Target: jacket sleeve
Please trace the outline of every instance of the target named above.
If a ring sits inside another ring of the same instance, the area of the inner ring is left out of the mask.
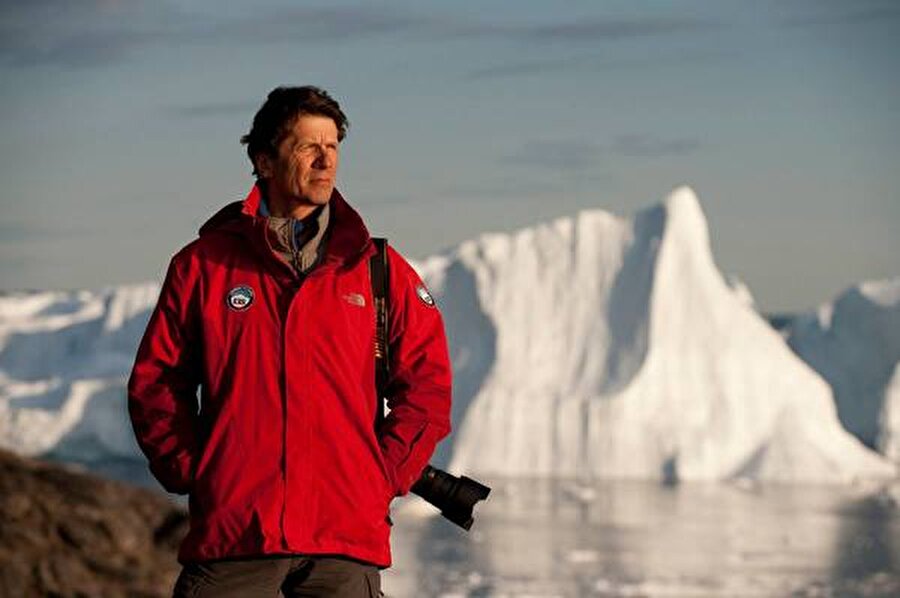
[[[197,390],[201,378],[198,324],[193,308],[196,298],[192,292],[187,269],[189,262],[183,252],[172,259],[156,306],[151,316],[139,348],[128,384],[128,411],[138,444],[148,459],[151,472],[167,491],[178,494],[185,494],[190,490],[197,451]]]
[[[432,455],[438,442],[450,432],[451,370],[445,333],[442,317],[418,275],[400,255],[388,246],[390,301],[389,325],[390,337],[390,379],[387,391],[389,412],[380,428],[379,440],[396,496],[404,495],[419,478]]]

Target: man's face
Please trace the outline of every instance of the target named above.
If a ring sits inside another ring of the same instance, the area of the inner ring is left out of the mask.
[[[259,175],[266,181],[266,189],[270,199],[286,207],[300,205],[312,207],[327,204],[334,188],[339,158],[338,128],[330,117],[319,115],[302,115],[296,118],[278,147],[276,156],[261,154],[256,162]]]

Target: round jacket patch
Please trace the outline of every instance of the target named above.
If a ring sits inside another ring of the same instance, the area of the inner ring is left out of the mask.
[[[426,305],[434,307],[435,301],[427,289],[423,284],[418,284],[416,288],[416,293],[420,300],[423,301]]]
[[[254,299],[254,293],[251,287],[242,285],[234,288],[227,294],[226,302],[229,308],[235,311],[243,311],[249,308]]]

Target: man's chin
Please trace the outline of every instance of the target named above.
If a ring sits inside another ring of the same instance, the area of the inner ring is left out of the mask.
[[[326,191],[320,191],[307,195],[307,200],[312,204],[319,205],[323,205],[329,202],[332,196],[333,192],[333,186]]]
[[[309,194],[302,196],[295,196],[294,200],[297,204],[304,205],[310,205],[319,206],[327,204],[331,198],[331,194],[326,195],[316,193],[318,194]]]

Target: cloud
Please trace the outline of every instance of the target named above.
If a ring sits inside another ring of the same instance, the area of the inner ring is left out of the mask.
[[[26,67],[30,66],[49,65],[78,68],[99,66],[115,62],[129,54],[131,50],[152,40],[153,36],[145,33],[118,31],[97,31],[61,36],[55,39],[24,38],[13,33],[6,34],[0,29],[0,61],[12,66]]]
[[[462,75],[466,79],[475,80],[498,79],[544,75],[548,73],[570,71],[584,71],[589,72],[613,69],[657,67],[669,65],[696,64],[708,61],[721,60],[735,57],[735,51],[721,49],[696,50],[658,53],[654,55],[635,57],[613,57],[595,54],[570,56],[565,58],[524,61],[501,63],[472,70]]]
[[[690,138],[661,138],[645,134],[629,134],[617,136],[609,142],[603,144],[582,140],[542,140],[526,142],[513,152],[501,157],[500,162],[504,164],[570,173],[595,170],[604,155],[615,155],[633,158],[656,158],[687,155],[696,151],[702,146],[699,140]]]
[[[590,142],[575,140],[559,140],[555,141],[545,140],[528,142],[522,145],[518,150],[501,158],[501,162],[520,166],[535,167],[557,171],[583,171],[596,164],[598,158],[604,151],[602,147]]]
[[[120,3],[53,0],[37,0],[33,2],[9,3],[0,10],[0,64],[21,67],[48,65],[66,67],[93,67],[113,63],[128,55],[134,48],[163,40],[179,22],[178,15],[153,3],[139,1]]]
[[[410,41],[428,43],[441,39],[471,38],[490,41],[501,40],[523,43],[573,43],[602,40],[613,40],[702,30],[720,26],[707,20],[688,18],[645,18],[564,20],[544,25],[525,25],[472,20],[448,15],[416,13],[406,9],[371,8],[366,6],[300,7],[277,9],[258,9],[246,14],[183,12],[171,5],[143,0],[121,3],[50,0],[39,0],[32,3],[9,3],[0,12],[0,63],[17,66],[52,65],[66,67],[104,66],[130,56],[135,50],[150,45],[172,45],[217,42],[254,44],[277,43],[339,43],[378,36],[403,36]]]
[[[825,12],[817,14],[795,16],[784,19],[783,24],[790,27],[801,27],[825,25],[855,24],[890,21],[900,18],[900,5],[894,4],[890,5],[861,7],[857,6],[849,10],[842,10],[835,12]]]
[[[245,116],[254,114],[260,108],[260,101],[251,101],[214,102],[200,103],[187,105],[171,106],[164,108],[164,112],[168,115],[177,118],[189,119],[208,118],[222,116],[242,115]]]
[[[316,42],[338,42],[376,35],[391,34],[427,26],[431,20],[406,12],[393,12],[388,10],[363,7],[302,8],[298,7],[253,16],[223,21],[200,34],[211,38],[238,39],[247,43],[295,41],[299,43]]]
[[[607,41],[711,30],[725,27],[723,23],[707,19],[684,17],[661,17],[641,16],[617,18],[591,16],[574,20],[559,20],[545,24],[529,24],[483,21],[468,21],[446,17],[438,17],[429,21],[430,33],[451,37],[485,38],[493,40],[503,40],[529,43],[554,42],[576,43],[587,41]]]
[[[628,157],[653,158],[687,155],[696,151],[701,145],[698,139],[686,138],[663,139],[641,134],[630,134],[616,137],[611,145],[611,151],[617,154]]]
[[[539,75],[547,73],[568,70],[585,66],[585,60],[577,58],[569,58],[565,59],[525,61],[494,65],[473,70],[466,74],[465,78],[474,80],[483,79],[497,79],[524,76]]]
[[[375,35],[383,35],[433,26],[433,22],[405,11],[401,13],[362,7],[309,8],[257,11],[250,15],[224,16],[220,14],[184,13],[168,5],[139,2],[127,3],[113,10],[106,8],[108,3],[67,3],[60,0],[41,0],[32,6],[23,2],[24,9],[11,9],[8,4],[0,13],[0,63],[15,66],[49,65],[67,67],[103,66],[129,56],[135,49],[156,44],[181,45],[211,42],[258,44],[278,42],[314,43],[339,42]]]
[[[338,42],[369,36],[403,34],[409,39],[428,42],[440,39],[477,38],[489,40],[504,40],[528,43],[543,42],[569,42],[613,40],[705,30],[721,27],[721,24],[706,19],[638,17],[627,19],[592,18],[573,21],[561,21],[544,25],[528,25],[465,19],[444,14],[427,14],[413,12],[408,9],[399,10],[353,6],[349,7],[296,7],[265,12],[256,11],[253,15],[220,20],[196,32],[199,37],[247,41],[256,43],[294,41],[298,43],[313,42]]]
[[[532,27],[522,30],[519,35],[530,40],[548,40],[583,41],[612,40],[708,30],[722,27],[722,24],[705,19],[675,18],[668,17],[658,18],[646,18],[614,19],[589,19]]]

